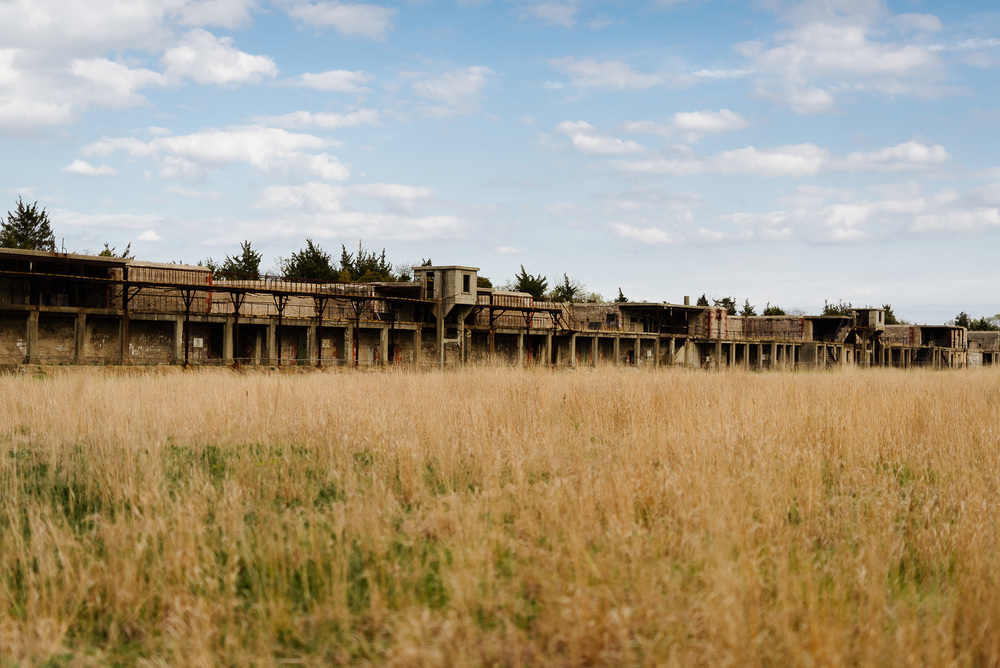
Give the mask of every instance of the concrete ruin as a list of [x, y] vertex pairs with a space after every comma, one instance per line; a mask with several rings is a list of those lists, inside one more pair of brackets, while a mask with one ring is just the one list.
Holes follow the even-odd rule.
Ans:
[[886, 325], [883, 309], [858, 308], [846, 316], [729, 316], [724, 308], [661, 303], [558, 303], [534, 301], [529, 294], [477, 288], [477, 268], [464, 266], [415, 267], [413, 283], [318, 283], [266, 278], [252, 281], [221, 280], [202, 267], [70, 254], [2, 249], [0, 253], [0, 364], [383, 365], [439, 366], [481, 363], [575, 367], [609, 364], [706, 368], [827, 368], [841, 365], [952, 368], [997, 364], [1000, 359], [1000, 332], [968, 332], [962, 326]]

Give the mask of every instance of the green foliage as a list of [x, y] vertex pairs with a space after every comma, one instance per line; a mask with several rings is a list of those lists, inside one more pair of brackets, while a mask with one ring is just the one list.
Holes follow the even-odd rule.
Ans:
[[528, 274], [522, 264], [520, 268], [520, 273], [516, 274], [513, 286], [514, 291], [529, 293], [535, 300], [541, 300], [545, 295], [548, 284], [547, 278], [540, 274], [536, 276]]
[[477, 276], [477, 288], [492, 288], [493, 285], [490, 279], [484, 276]]
[[283, 278], [290, 280], [311, 280], [334, 281], [338, 280], [338, 273], [333, 266], [331, 256], [310, 239], [306, 239], [306, 248], [292, 254], [288, 259], [279, 258], [278, 262]]
[[845, 302], [841, 300], [835, 304], [825, 301], [824, 302], [824, 308], [821, 314], [823, 316], [847, 316], [851, 315], [852, 305], [850, 302], [845, 303]]
[[605, 303], [605, 298], [601, 293], [597, 292], [589, 292], [584, 295], [581, 301], [588, 303]]
[[953, 325], [964, 327], [970, 331], [1000, 331], [1000, 314], [992, 317], [981, 317], [977, 319], [971, 318], [967, 313], [963, 311], [953, 321]]
[[757, 314], [754, 306], [750, 304], [747, 298], [742, 308], [738, 314], [745, 317], [752, 316], [756, 316]]
[[719, 299], [714, 299], [713, 302], [716, 307], [726, 308], [727, 314], [732, 316], [737, 315], [737, 309], [735, 299], [732, 297], [726, 297]]
[[884, 311], [884, 324], [889, 325], [893, 325], [902, 324], [894, 313], [891, 304], [883, 304], [882, 307]]
[[252, 248], [251, 242], [247, 240], [241, 243], [241, 252], [235, 256], [227, 256], [220, 267], [214, 272], [216, 276], [227, 279], [237, 279], [256, 280], [260, 278], [260, 272], [259, 268], [262, 256], [259, 252]]
[[359, 240], [358, 248], [356, 253], [348, 253], [343, 245], [340, 263], [339, 279], [344, 282], [393, 282], [397, 280], [392, 264], [386, 260], [386, 252], [384, 248], [380, 254], [365, 249]]
[[116, 254], [116, 247], [110, 247], [106, 241], [104, 244], [104, 249], [97, 255], [100, 257], [106, 257], [130, 259], [134, 259], [134, 255], [131, 254], [131, 244], [129, 242], [121, 254]]
[[29, 250], [55, 251], [55, 243], [54, 234], [51, 229], [48, 214], [44, 208], [39, 210], [37, 202], [27, 206], [19, 196], [14, 214], [8, 211], [6, 222], [0, 222], [0, 247]]
[[582, 301], [585, 285], [574, 279], [569, 279], [567, 274], [564, 273], [564, 277], [562, 282], [555, 286], [549, 295], [549, 299], [554, 302], [559, 302], [570, 303]]
[[629, 301], [627, 297], [625, 297], [623, 293], [621, 288], [619, 286], [618, 292], [618, 296], [615, 300], [616, 303], [626, 303]]
[[785, 311], [777, 305], [773, 306], [768, 302], [765, 308], [762, 313], [762, 315], [767, 316], [780, 316], [787, 315]]
[[709, 303], [707, 298], [705, 294], [704, 293], [697, 299], [696, 304], [698, 306], [709, 306]]

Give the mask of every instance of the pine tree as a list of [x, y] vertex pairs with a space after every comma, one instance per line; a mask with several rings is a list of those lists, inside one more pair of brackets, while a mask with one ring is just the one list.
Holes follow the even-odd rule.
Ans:
[[51, 229], [48, 215], [44, 208], [39, 210], [37, 202], [27, 206], [19, 196], [15, 213], [8, 212], [6, 222], [0, 222], [0, 247], [30, 250], [55, 251], [54, 235]]

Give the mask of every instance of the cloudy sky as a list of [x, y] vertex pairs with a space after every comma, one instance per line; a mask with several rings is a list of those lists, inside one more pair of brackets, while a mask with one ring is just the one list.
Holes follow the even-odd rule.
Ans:
[[825, 300], [877, 305], [890, 301], [899, 315], [917, 322], [943, 322], [963, 309], [974, 316], [1000, 313], [1000, 131], [1000, 9], [995, 0], [550, 0], [423, 0], [377, 4], [294, 0], [0, 0], [0, 209], [12, 209], [19, 195], [47, 207], [60, 245], [75, 252], [130, 244], [140, 259], [189, 262], [236, 253], [241, 240], [252, 240], [269, 268], [311, 239], [337, 255], [341, 244], [385, 250], [393, 262], [473, 265], [499, 284], [523, 267], [555, 279], [565, 273], [608, 297], [677, 302], [703, 294], [818, 312]]

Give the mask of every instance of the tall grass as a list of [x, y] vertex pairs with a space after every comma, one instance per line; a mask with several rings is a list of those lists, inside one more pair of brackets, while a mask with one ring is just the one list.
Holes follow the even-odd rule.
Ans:
[[877, 370], [822, 373], [707, 373], [609, 368], [574, 372], [475, 368], [460, 371], [241, 375], [219, 370], [123, 375], [80, 369], [39, 376], [0, 376], [0, 664], [145, 664], [163, 665], [372, 663], [398, 665], [556, 664], [733, 665], [997, 665], [1000, 651], [1000, 373]]

